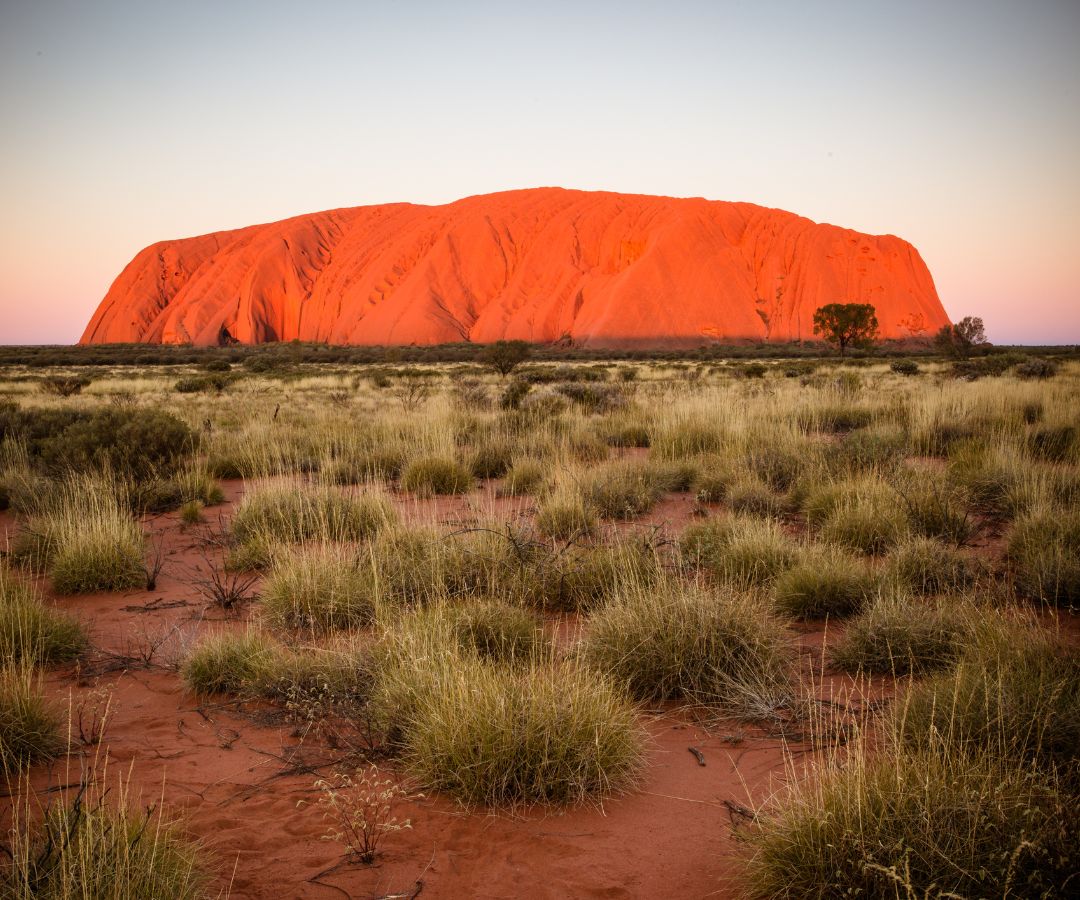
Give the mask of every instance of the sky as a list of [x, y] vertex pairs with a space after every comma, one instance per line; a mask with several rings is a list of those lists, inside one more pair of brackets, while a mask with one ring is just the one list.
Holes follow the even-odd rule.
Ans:
[[1080, 0], [936, 0], [637, 2], [275, 2], [116, 0], [0, 0], [0, 343], [74, 343], [120, 269], [146, 244], [326, 209], [393, 201], [438, 203], [503, 189], [547, 186], [748, 201], [870, 233], [894, 233], [914, 244], [927, 262], [949, 316], [981, 315], [995, 343], [1080, 343]]

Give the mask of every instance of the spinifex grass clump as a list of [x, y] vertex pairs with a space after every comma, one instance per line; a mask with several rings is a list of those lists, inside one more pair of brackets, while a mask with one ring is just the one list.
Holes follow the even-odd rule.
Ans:
[[232, 522], [232, 533], [238, 545], [233, 565], [267, 563], [274, 544], [310, 541], [358, 541], [371, 537], [397, 521], [397, 513], [387, 498], [376, 491], [352, 494], [328, 487], [313, 487], [298, 483], [283, 483], [259, 489], [243, 499]]
[[877, 589], [878, 581], [874, 573], [863, 561], [838, 550], [822, 550], [807, 554], [798, 564], [779, 575], [772, 588], [775, 605], [779, 611], [798, 619], [813, 619], [850, 616], [860, 611]]
[[536, 526], [542, 535], [558, 540], [589, 536], [594, 533], [597, 527], [597, 515], [595, 509], [578, 492], [571, 490], [561, 490], [544, 500], [537, 509]]
[[504, 805], [577, 801], [600, 796], [629, 785], [643, 762], [642, 736], [632, 704], [605, 679], [583, 668], [555, 661], [549, 654], [515, 655], [522, 662], [509, 665], [481, 657], [475, 629], [463, 632], [453, 607], [435, 606], [387, 623], [374, 656], [375, 686], [373, 698], [376, 717], [399, 748], [411, 773], [427, 787], [446, 791], [465, 802]]
[[178, 822], [154, 806], [133, 802], [126, 782], [121, 779], [118, 790], [106, 787], [103, 781], [92, 783], [49, 806], [42, 817], [33, 809], [28, 795], [19, 799], [11, 860], [0, 878], [0, 894], [12, 900], [82, 900], [89, 898], [169, 898], [173, 900], [198, 900], [207, 896], [207, 861], [200, 846], [184, 834]]
[[652, 463], [637, 461], [621, 461], [608, 464], [593, 471], [584, 487], [584, 495], [587, 502], [604, 518], [633, 518], [649, 511], [660, 499], [667, 488], [667, 481], [664, 470]]
[[918, 750], [886, 749], [867, 756], [868, 748], [854, 747], [846, 757], [833, 759], [809, 779], [796, 781], [759, 814], [749, 838], [753, 851], [747, 875], [748, 893], [753, 897], [827, 900], [854, 895], [879, 900], [933, 897], [1059, 897], [1068, 895], [1079, 863], [1075, 839], [1078, 824], [1075, 804], [1055, 776], [1036, 772], [1022, 761], [989, 750], [973, 756], [953, 753], [941, 746]]
[[924, 595], [963, 592], [975, 584], [980, 574], [980, 566], [976, 561], [936, 539], [925, 537], [912, 537], [898, 545], [889, 555], [885, 568], [886, 578], [902, 588]]
[[884, 553], [908, 535], [911, 527], [906, 513], [895, 494], [890, 497], [879, 494], [875, 496], [848, 496], [840, 498], [823, 523], [820, 532], [823, 540], [869, 555]]
[[500, 496], [534, 496], [542, 492], [549, 480], [549, 470], [541, 461], [527, 458], [514, 461], [499, 489]]
[[58, 754], [63, 747], [58, 718], [46, 701], [39, 687], [38, 679], [29, 663], [7, 663], [0, 668], [0, 775], [9, 775], [30, 764], [51, 758]]
[[1018, 591], [1024, 596], [1064, 607], [1080, 607], [1080, 512], [1074, 510], [1048, 509], [1029, 514], [1018, 520], [1009, 536], [1007, 554], [1014, 571]]
[[1037, 626], [985, 629], [973, 640], [955, 670], [918, 683], [897, 711], [898, 738], [907, 746], [922, 747], [936, 736], [954, 752], [973, 755], [991, 752], [1011, 758], [1028, 760], [1046, 771], [1056, 772], [1072, 785], [1074, 791], [1080, 790], [1080, 654], [1065, 640]]
[[970, 606], [955, 601], [928, 602], [898, 594], [886, 594], [874, 601], [865, 611], [848, 623], [839, 642], [830, 651], [830, 663], [837, 668], [850, 673], [861, 672], [902, 675], [927, 672], [951, 667], [962, 652], [965, 640], [972, 635], [972, 616], [977, 614]]
[[581, 656], [588, 665], [627, 687], [633, 697], [643, 700], [688, 700], [695, 703], [723, 706], [736, 713], [751, 716], [764, 715], [791, 696], [791, 656], [781, 625], [769, 615], [757, 598], [725, 589], [717, 590], [669, 579], [655, 586], [625, 589], [591, 616]]
[[47, 569], [57, 593], [67, 594], [130, 589], [145, 583], [142, 530], [123, 504], [117, 498], [118, 486], [109, 480], [86, 477], [78, 477], [65, 482], [56, 500], [45, 510], [32, 516], [16, 540], [15, 552], [33, 565]]
[[0, 563], [0, 660], [46, 664], [74, 659], [87, 645], [87, 637], [81, 625], [74, 619], [45, 605], [39, 595], [25, 582], [19, 579], [5, 566]]
[[371, 623], [375, 614], [374, 576], [365, 553], [347, 545], [319, 543], [309, 543], [280, 548], [272, 554], [272, 566], [260, 596], [265, 612], [271, 621], [282, 626], [315, 629], [360, 627]]
[[766, 585], [798, 561], [799, 548], [775, 521], [766, 519], [732, 517], [713, 520], [688, 527], [684, 532], [680, 543], [685, 560], [690, 564], [698, 566], [725, 581], [740, 586]]
[[183, 665], [181, 674], [190, 689], [199, 694], [233, 693], [248, 687], [264, 676], [278, 651], [278, 645], [256, 630], [237, 634], [226, 632], [208, 637], [194, 648]]
[[[522, 607], [491, 599], [465, 599], [454, 602], [437, 602], [417, 610], [408, 612], [399, 622], [405, 628], [438, 635], [438, 641], [448, 644], [467, 654], [474, 654], [491, 661], [510, 662], [534, 658], [546, 643], [536, 615]], [[391, 623], [387, 626], [392, 629], [397, 626]]]
[[401, 489], [425, 497], [440, 495], [455, 495], [465, 493], [474, 487], [474, 479], [471, 471], [455, 459], [432, 456], [425, 456], [410, 462], [402, 473], [400, 483]]

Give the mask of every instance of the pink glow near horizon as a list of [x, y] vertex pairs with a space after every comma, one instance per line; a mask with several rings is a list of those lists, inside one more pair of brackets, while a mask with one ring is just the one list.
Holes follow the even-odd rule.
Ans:
[[1080, 343], [1080, 166], [1080, 9], [1075, 3], [959, 2], [853, 7], [847, 3], [668, 4], [547, 5], [543, 11], [515, 12], [493, 2], [406, 8], [326, 2], [307, 5], [299, 22], [294, 4], [194, 3], [183, 10], [157, 3], [42, 2], [4, 4], [0, 28], [0, 343], [67, 343], [76, 340], [109, 285], [134, 254], [148, 243], [329, 208], [401, 200], [437, 204], [475, 193], [543, 185], [749, 201], [872, 233], [896, 233], [920, 249], [950, 316], [981, 315], [997, 343]]

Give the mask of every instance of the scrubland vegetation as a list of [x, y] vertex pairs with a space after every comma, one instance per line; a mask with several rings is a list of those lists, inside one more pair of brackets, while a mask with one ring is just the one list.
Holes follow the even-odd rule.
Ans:
[[[660, 713], [759, 728], [788, 744], [787, 780], [742, 829], [741, 889], [759, 897], [1064, 896], [1074, 890], [1080, 820], [1080, 665], [1075, 614], [1080, 598], [1080, 368], [1075, 361], [968, 359], [975, 369], [937, 360], [617, 361], [519, 363], [501, 375], [476, 362], [346, 364], [245, 354], [226, 370], [98, 367], [51, 376], [80, 382], [70, 393], [31, 371], [11, 368], [0, 382], [0, 501], [14, 524], [0, 580], [0, 766], [16, 782], [32, 765], [72, 753], [61, 708], [43, 687], [43, 672], [95, 652], [94, 629], [62, 609], [75, 594], [143, 593], [156, 569], [147, 523], [156, 515], [201, 548], [203, 579], [250, 578], [208, 621], [195, 620], [175, 671], [193, 697], [279, 714], [303, 735], [335, 729], [335, 745], [428, 793], [498, 809], [598, 801], [641, 789], [651, 766], [647, 716]], [[207, 855], [167, 816], [147, 825], [125, 802], [88, 788], [85, 800], [19, 818], [3, 895], [65, 897], [116, 870], [97, 896], [202, 896]], [[838, 726], [822, 693], [827, 679], [878, 691]], [[820, 635], [812, 655], [798, 649], [805, 634]]]

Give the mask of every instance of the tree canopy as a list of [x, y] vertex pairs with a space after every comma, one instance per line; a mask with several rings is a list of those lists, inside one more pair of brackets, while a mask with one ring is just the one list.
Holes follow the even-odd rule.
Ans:
[[479, 361], [493, 368], [503, 377], [509, 374], [531, 355], [531, 346], [528, 342], [520, 340], [501, 340], [484, 347], [479, 356]]
[[983, 320], [979, 317], [966, 316], [955, 324], [943, 326], [935, 336], [934, 341], [935, 345], [944, 352], [957, 357], [966, 358], [974, 347], [987, 344]]
[[825, 341], [838, 347], [842, 358], [848, 346], [857, 346], [874, 340], [878, 332], [878, 321], [875, 308], [871, 303], [829, 303], [817, 309], [813, 317], [813, 334], [820, 334]]

